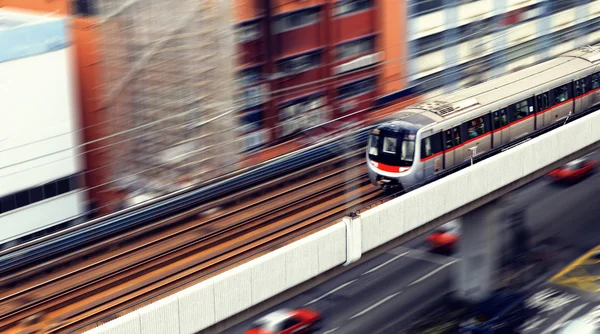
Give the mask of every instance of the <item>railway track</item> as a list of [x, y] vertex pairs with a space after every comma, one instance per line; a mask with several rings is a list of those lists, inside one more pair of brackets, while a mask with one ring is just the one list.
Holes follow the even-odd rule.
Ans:
[[124, 311], [164, 297], [165, 292], [173, 293], [219, 272], [276, 248], [308, 232], [325, 226], [365, 201], [382, 197], [383, 193], [368, 183], [361, 150], [357, 150], [331, 160], [223, 198], [113, 238], [89, 246], [78, 251], [29, 268], [13, 272], [0, 278], [0, 331], [27, 333], [78, 332], [94, 322], [104, 322]]

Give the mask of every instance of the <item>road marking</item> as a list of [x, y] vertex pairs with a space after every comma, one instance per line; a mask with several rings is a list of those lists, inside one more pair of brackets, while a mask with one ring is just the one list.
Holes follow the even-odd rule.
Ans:
[[550, 282], [557, 283], [561, 284], [557, 281], [571, 271], [576, 267], [580, 265], [595, 253], [600, 250], [600, 246], [596, 246], [574, 261], [564, 268], [558, 273], [549, 279]]
[[348, 319], [353, 319], [362, 315], [363, 315], [368, 312], [380, 305], [391, 299], [396, 296], [400, 294], [402, 291], [395, 293], [383, 299], [364, 310], [358, 313], [350, 318]]
[[353, 280], [341, 285], [338, 287], [332, 290], [313, 300], [303, 305], [305, 306], [309, 305], [318, 301], [334, 293], [347, 286], [356, 281], [356, 280], [357, 279]]
[[455, 257], [438, 255], [430, 252], [418, 249], [416, 249], [411, 253], [406, 256], [414, 259], [421, 260], [441, 265], [447, 264], [449, 260], [454, 260], [458, 261], [459, 259]]
[[600, 305], [597, 305], [589, 312], [582, 317], [580, 318], [584, 321], [594, 324], [598, 323], [600, 319]]
[[523, 332], [527, 332], [532, 331], [537, 328], [544, 322], [548, 319], [546, 318], [542, 318], [538, 316], [536, 316], [533, 318], [528, 320], [524, 325]]
[[361, 276], [366, 275], [379, 269], [380, 269], [385, 266], [401, 257], [411, 252], [409, 251], [407, 251], [403, 253], [398, 255], [393, 258], [374, 268], [362, 274]]
[[550, 333], [556, 329], [560, 328], [561, 325], [573, 315], [577, 313], [579, 310], [588, 305], [588, 303], [584, 303], [586, 304], [579, 305], [579, 306], [572, 309], [557, 321], [549, 327], [544, 331], [543, 330], [542, 334]]
[[337, 328], [334, 328], [325, 332], [321, 333], [324, 334], [328, 334], [333, 332], [337, 330], [338, 328], [339, 330], [339, 327], [335, 327]]
[[416, 280], [407, 286], [411, 286], [420, 282], [426, 279], [445, 268], [446, 267], [458, 261], [459, 260], [454, 260], [452, 261], [447, 263], [439, 267], [431, 272], [420, 278]]
[[559, 309], [579, 299], [579, 296], [574, 295], [565, 293], [552, 288], [548, 288], [537, 292], [526, 300], [526, 305], [531, 308], [536, 308], [542, 311], [547, 313], [552, 311], [556, 309]]

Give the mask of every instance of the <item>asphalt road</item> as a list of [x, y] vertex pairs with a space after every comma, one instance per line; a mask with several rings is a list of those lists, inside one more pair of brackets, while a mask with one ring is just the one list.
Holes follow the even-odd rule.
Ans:
[[[428, 253], [421, 237], [361, 265], [275, 307], [249, 321], [230, 329], [225, 333], [242, 333], [250, 327], [251, 321], [277, 309], [308, 307], [321, 311], [325, 318], [324, 327], [321, 333], [341, 333], [346, 334], [405, 333], [409, 325], [418, 317], [426, 316], [422, 312], [442, 301], [443, 296], [452, 290], [451, 267], [459, 259]], [[514, 204], [526, 208], [526, 223], [531, 230], [534, 244], [550, 244], [555, 251], [549, 270], [557, 272], [571, 261], [600, 243], [600, 186], [600, 173], [596, 173], [576, 184], [567, 186], [558, 185], [547, 178], [538, 179], [509, 195]], [[551, 312], [539, 316], [536, 325], [528, 324], [527, 333], [543, 333], [550, 328], [558, 328], [567, 319], [568, 305], [564, 305]], [[574, 312], [570, 317], [585, 311], [595, 305], [587, 304]], [[541, 281], [534, 289], [544, 290], [548, 287]], [[594, 153], [593, 157], [600, 160], [600, 153]]]

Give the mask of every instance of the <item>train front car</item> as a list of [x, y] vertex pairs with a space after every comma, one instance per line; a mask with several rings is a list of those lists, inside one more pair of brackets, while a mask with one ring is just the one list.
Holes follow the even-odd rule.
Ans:
[[413, 166], [415, 160], [415, 153], [417, 145], [417, 132], [419, 127], [411, 123], [399, 120], [395, 120], [381, 124], [370, 133], [367, 149], [367, 160], [368, 172], [371, 183], [379, 186], [385, 189], [391, 189], [399, 187], [406, 187], [414, 184], [418, 181]]

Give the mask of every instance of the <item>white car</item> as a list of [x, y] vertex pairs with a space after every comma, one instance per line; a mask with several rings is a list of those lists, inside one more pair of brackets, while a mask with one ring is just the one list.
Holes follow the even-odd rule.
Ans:
[[560, 329], [559, 334], [600, 334], [600, 329], [596, 323], [589, 322], [584, 319], [575, 319], [565, 324], [565, 326]]

